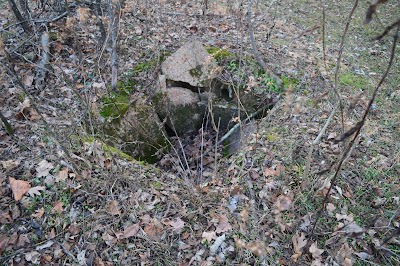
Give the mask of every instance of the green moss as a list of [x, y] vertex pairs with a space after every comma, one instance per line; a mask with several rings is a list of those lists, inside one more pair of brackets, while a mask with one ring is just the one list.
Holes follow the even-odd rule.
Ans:
[[133, 81], [129, 81], [125, 82], [121, 81], [118, 81], [117, 86], [117, 91], [110, 93], [110, 95], [106, 96], [102, 99], [103, 106], [99, 113], [104, 118], [107, 120], [111, 119], [112, 120], [119, 120], [125, 114], [128, 109], [129, 105], [129, 96], [133, 89], [134, 84]]
[[208, 46], [210, 47], [205, 47], [206, 51], [219, 63], [224, 59], [226, 58], [233, 57], [233, 54], [226, 50], [227, 49], [218, 48], [220, 47]]
[[156, 68], [157, 66], [158, 65], [165, 61], [166, 58], [172, 54], [168, 51], [165, 51], [161, 53], [157, 58], [149, 60], [139, 63], [132, 69], [133, 73], [131, 74], [135, 74], [151, 70]]
[[299, 82], [299, 80], [294, 78], [291, 78], [283, 76], [281, 78], [283, 87], [285, 88], [289, 88], [291, 86], [293, 89]]
[[357, 75], [353, 74], [349, 72], [346, 72], [346, 73], [342, 75], [339, 77], [339, 81], [341, 85], [347, 86], [360, 89], [364, 89], [366, 85], [366, 83], [365, 79]]
[[197, 78], [201, 77], [203, 73], [201, 69], [201, 65], [197, 65], [196, 67], [189, 70], [190, 75]]
[[271, 142], [275, 142], [279, 140], [279, 136], [273, 133], [267, 133], [265, 136], [268, 141]]

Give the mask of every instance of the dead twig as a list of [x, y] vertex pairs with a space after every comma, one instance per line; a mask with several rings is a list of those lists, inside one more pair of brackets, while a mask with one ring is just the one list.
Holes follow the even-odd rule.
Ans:
[[257, 48], [253, 30], [252, 18], [251, 11], [252, 0], [248, 0], [248, 13], [247, 11], [248, 19], [249, 35], [254, 55], [255, 55], [256, 59], [261, 66], [268, 75], [274, 79], [279, 87], [283, 86], [282, 85], [282, 81], [273, 71], [269, 69], [264, 61], [261, 56]]
[[[398, 40], [398, 36], [400, 28], [400, 25], [399, 25], [394, 36], [391, 54], [388, 66], [384, 74], [375, 89], [361, 120], [357, 124], [354, 135], [352, 139], [347, 147], [343, 153], [337, 167], [334, 175], [331, 180], [331, 183], [325, 196], [321, 207], [318, 211], [315, 217], [315, 221], [312, 228], [309, 239], [312, 239], [314, 237], [315, 231], [316, 226], [321, 216], [329, 197], [329, 195], [332, 189], [336, 184], [336, 182], [342, 167], [345, 160], [349, 155], [359, 135], [369, 113], [371, 107], [381, 86], [386, 79], [393, 64], [396, 48]], [[388, 241], [390, 240], [391, 236]]]

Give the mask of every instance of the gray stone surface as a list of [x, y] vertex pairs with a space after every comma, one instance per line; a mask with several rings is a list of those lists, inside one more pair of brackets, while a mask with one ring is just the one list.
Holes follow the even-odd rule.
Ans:
[[162, 65], [162, 71], [166, 78], [168, 80], [184, 82], [196, 87], [206, 87], [210, 86], [212, 80], [216, 77], [217, 65], [213, 57], [208, 54], [201, 42], [194, 40], [187, 43], [164, 61]]

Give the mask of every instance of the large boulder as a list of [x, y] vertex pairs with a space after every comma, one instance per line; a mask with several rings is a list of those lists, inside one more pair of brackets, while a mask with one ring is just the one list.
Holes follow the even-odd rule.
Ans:
[[211, 81], [215, 79], [217, 74], [217, 64], [214, 58], [209, 54], [207, 52], [201, 42], [194, 40], [185, 44], [172, 55], [165, 60], [162, 65], [162, 71], [168, 81], [183, 82], [191, 86], [204, 88], [211, 86]]

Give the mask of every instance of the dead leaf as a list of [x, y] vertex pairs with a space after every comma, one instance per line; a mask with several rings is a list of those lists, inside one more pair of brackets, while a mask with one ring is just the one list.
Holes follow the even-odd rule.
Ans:
[[13, 169], [19, 165], [20, 163], [19, 161], [9, 160], [5, 161], [0, 161], [2, 165], [2, 167], [6, 169], [8, 171], [12, 170]]
[[112, 246], [116, 244], [117, 242], [117, 238], [116, 238], [107, 232], [104, 232], [102, 236], [102, 238], [105, 242], [107, 245]]
[[219, 214], [217, 215], [218, 221], [218, 226], [217, 224], [215, 232], [218, 234], [228, 231], [232, 229], [232, 227], [229, 222], [227, 217], [225, 215]]
[[162, 224], [156, 219], [153, 219], [152, 222], [145, 226], [144, 231], [149, 238], [153, 240], [158, 240], [161, 236], [161, 235], [163, 228]]
[[124, 229], [123, 236], [124, 239], [129, 238], [136, 235], [138, 232], [140, 228], [139, 224], [134, 224], [130, 226], [128, 226], [128, 227]]
[[41, 195], [41, 191], [47, 190], [46, 189], [46, 187], [44, 186], [35, 186], [37, 187], [33, 187], [28, 190], [28, 194], [32, 197], [36, 196], [35, 195], [39, 196]]
[[[321, 259], [322, 259], [321, 255], [322, 255], [324, 251], [323, 249], [319, 249], [317, 243], [312, 243], [309, 249], [309, 251], [314, 259], [313, 264], [317, 265], [321, 264]], [[314, 261], [318, 261], [316, 262], [314, 263]]]
[[297, 259], [302, 255], [302, 249], [306, 246], [307, 242], [306, 238], [304, 233], [303, 232], [299, 235], [297, 234], [292, 237], [292, 241], [295, 253], [292, 256], [292, 260], [297, 263]]
[[58, 172], [56, 177], [55, 182], [66, 181], [68, 177], [68, 172], [69, 172], [68, 168], [64, 168]]
[[285, 211], [290, 209], [292, 202], [292, 201], [291, 197], [283, 195], [279, 195], [281, 196], [278, 196], [277, 200], [275, 204], [275, 205], [280, 212]]
[[18, 206], [19, 205], [16, 205], [14, 204], [11, 210], [11, 216], [13, 220], [14, 220], [20, 217], [21, 212]]
[[273, 176], [277, 176], [277, 171], [273, 169], [269, 168], [266, 168], [263, 173], [265, 177]]
[[34, 214], [32, 214], [32, 217], [37, 218], [41, 218], [43, 216], [44, 212], [44, 208], [43, 207], [41, 208], [37, 210], [36, 210]]
[[69, 226], [68, 230], [71, 234], [72, 235], [76, 235], [80, 232], [80, 228], [78, 224], [75, 222], [74, 222]]
[[172, 229], [175, 231], [179, 231], [183, 228], [185, 223], [184, 223], [179, 217], [174, 220], [169, 222], [169, 225], [174, 228]]
[[31, 186], [28, 181], [21, 180], [17, 180], [12, 177], [9, 177], [10, 186], [14, 196], [14, 199], [17, 201], [21, 200], [22, 197], [30, 190]]
[[63, 204], [59, 201], [58, 201], [54, 203], [53, 208], [51, 212], [51, 214], [57, 213], [55, 212], [62, 213], [63, 211]]
[[21, 234], [18, 238], [17, 244], [16, 242], [17, 247], [24, 247], [25, 245], [30, 243], [30, 241], [27, 235], [28, 234]]
[[31, 262], [31, 263], [36, 265], [40, 263], [40, 258], [41, 256], [39, 252], [35, 251], [33, 251], [25, 253], [25, 260], [29, 262]]
[[120, 215], [121, 213], [119, 209], [119, 205], [118, 201], [114, 200], [112, 200], [109, 204], [107, 208], [107, 212], [112, 215]]
[[48, 172], [54, 168], [53, 164], [45, 160], [41, 160], [43, 161], [39, 162], [38, 167], [36, 169], [37, 172], [36, 177], [40, 177], [45, 176], [45, 177], [51, 174]]
[[9, 212], [10, 211], [4, 212], [1, 211], [0, 214], [0, 224], [9, 224], [13, 222], [13, 220]]
[[246, 245], [246, 248], [252, 253], [257, 256], [261, 256], [265, 255], [266, 251], [266, 248], [263, 242], [258, 241], [256, 242], [251, 242]]
[[1, 255], [8, 245], [10, 239], [11, 238], [5, 235], [0, 235], [0, 253]]
[[55, 228], [53, 227], [50, 232], [47, 238], [47, 239], [51, 240], [49, 239], [54, 239], [56, 236]]
[[202, 233], [202, 237], [203, 239], [207, 240], [208, 244], [209, 242], [210, 244], [213, 239], [216, 239], [216, 235], [215, 231], [210, 231], [208, 232], [204, 232]]

